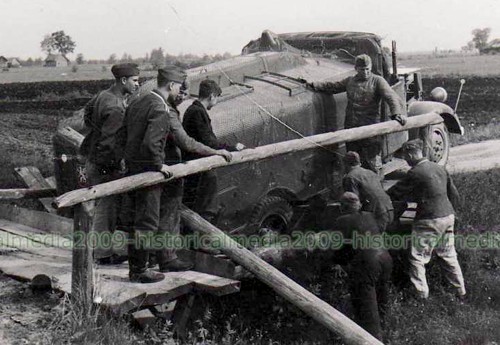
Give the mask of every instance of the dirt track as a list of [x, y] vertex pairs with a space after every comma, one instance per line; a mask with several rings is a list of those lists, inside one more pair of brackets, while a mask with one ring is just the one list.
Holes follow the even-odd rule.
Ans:
[[500, 168], [500, 140], [490, 140], [477, 143], [462, 145], [451, 148], [449, 161], [448, 162], [447, 168], [450, 173], [470, 172], [493, 169], [494, 168]]

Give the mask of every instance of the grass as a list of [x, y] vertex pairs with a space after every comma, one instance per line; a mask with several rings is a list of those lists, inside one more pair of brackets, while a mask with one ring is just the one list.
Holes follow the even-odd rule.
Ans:
[[440, 56], [435, 56], [431, 54], [425, 54], [421, 55], [409, 55], [401, 56], [399, 60], [400, 64], [406, 67], [415, 67], [420, 68], [423, 75], [432, 77], [435, 76], [444, 76], [448, 77], [457, 76], [475, 76], [479, 77], [492, 76], [498, 76], [500, 69], [500, 55], [462, 55]]
[[481, 125], [477, 126], [473, 124], [464, 124], [465, 131], [464, 135], [460, 135], [450, 134], [450, 140], [451, 146], [456, 146], [465, 144], [470, 143], [475, 143], [487, 140], [500, 139], [500, 123], [493, 120], [490, 124], [486, 125]]

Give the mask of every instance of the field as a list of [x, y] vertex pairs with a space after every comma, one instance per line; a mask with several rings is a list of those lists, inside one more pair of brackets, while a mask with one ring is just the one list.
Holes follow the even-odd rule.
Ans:
[[[101, 64], [85, 64], [83, 65], [79, 65], [55, 68], [51, 67], [38, 67], [40, 66], [30, 67], [12, 68], [8, 71], [4, 71], [0, 72], [0, 84], [8, 83], [21, 82], [61, 81], [92, 80], [112, 79], [111, 69], [111, 65]], [[155, 75], [157, 71], [143, 71], [142, 75], [146, 77]], [[76, 67], [76, 71], [72, 70]]]
[[[430, 264], [429, 271], [432, 296], [425, 304], [408, 298], [405, 289], [393, 287], [389, 315], [385, 322], [386, 344], [435, 345], [482, 345], [500, 343], [500, 262], [498, 249], [484, 250], [460, 249], [459, 253], [470, 298], [465, 304], [458, 304], [444, 287], [438, 265]], [[131, 328], [127, 320], [109, 318], [96, 314], [82, 322], [79, 310], [68, 305], [67, 300], [56, 294], [41, 296], [32, 295], [26, 284], [0, 276], [0, 343], [37, 344], [179, 344], [172, 336], [170, 324], [160, 324], [145, 333]], [[342, 344], [337, 338], [260, 283], [246, 283], [241, 294], [215, 299], [205, 298], [195, 311], [195, 318], [187, 344]], [[421, 67], [425, 78], [424, 83], [427, 91], [436, 86], [444, 86], [449, 92], [448, 104], [454, 108], [460, 79], [466, 79], [458, 110], [461, 120], [467, 131], [466, 137], [452, 137], [453, 144], [458, 144], [489, 139], [500, 139], [500, 93], [500, 56], [474, 56], [438, 58], [413, 56], [400, 60], [403, 65]], [[64, 111], [57, 115], [47, 111], [46, 114], [0, 113], [1, 130], [0, 179], [1, 187], [21, 186], [14, 178], [12, 172], [15, 166], [34, 165], [40, 168], [45, 176], [52, 174], [51, 135], [59, 122], [65, 118]], [[454, 177], [460, 192], [465, 197], [457, 215], [457, 233], [480, 233], [490, 230], [498, 231], [500, 220], [497, 201], [500, 194], [500, 169], [472, 174], [461, 174]], [[327, 266], [322, 272], [286, 271], [305, 287], [349, 315], [349, 298], [345, 282]], [[105, 72], [98, 66], [81, 66], [77, 72], [41, 68], [32, 70], [35, 80], [92, 80], [98, 77], [109, 79], [109, 69]], [[0, 73], [0, 83], [20, 81], [27, 69]], [[314, 258], [303, 258], [306, 262], [315, 265]], [[63, 308], [70, 308], [70, 312], [63, 313]]]
[[460, 77], [473, 76], [479, 77], [498, 76], [500, 69], [500, 55], [472, 55], [435, 56], [431, 54], [425, 55], [414, 55], [406, 54], [399, 59], [399, 63], [405, 67], [414, 67], [421, 68], [423, 74], [428, 77], [439, 76], [456, 76]]

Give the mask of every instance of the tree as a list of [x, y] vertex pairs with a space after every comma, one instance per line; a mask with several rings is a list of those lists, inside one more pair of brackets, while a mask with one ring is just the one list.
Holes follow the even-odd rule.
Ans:
[[41, 49], [49, 54], [53, 51], [57, 51], [64, 56], [69, 53], [73, 52], [77, 44], [72, 40], [70, 36], [65, 34], [63, 30], [57, 31], [49, 35], [45, 35], [44, 39], [41, 42]]
[[116, 63], [117, 59], [116, 54], [112, 53], [114, 54], [111, 54], [107, 61], [108, 64], [112, 64]]
[[84, 57], [82, 53], [79, 53], [76, 58], [76, 62], [78, 65], [82, 65], [85, 61], [84, 62]]
[[152, 50], [150, 56], [150, 61], [154, 69], [155, 68], [156, 69], [161, 67], [164, 65], [165, 61], [164, 53], [162, 48], [160, 46], [160, 48]]
[[481, 51], [487, 46], [488, 40], [491, 30], [491, 28], [485, 28], [481, 29], [477, 28], [472, 31], [473, 38], [472, 41], [474, 44], [475, 48], [476, 48], [480, 51]]

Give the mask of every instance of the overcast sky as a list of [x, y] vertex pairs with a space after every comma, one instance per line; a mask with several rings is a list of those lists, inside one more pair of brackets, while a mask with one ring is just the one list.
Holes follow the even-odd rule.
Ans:
[[236, 55], [249, 40], [259, 37], [262, 30], [269, 29], [277, 33], [308, 31], [365, 31], [380, 34], [386, 46], [390, 46], [390, 40], [397, 40], [399, 51], [429, 51], [435, 49], [458, 49], [470, 40], [472, 29], [488, 27], [492, 29], [491, 38], [500, 37], [500, 0], [243, 0], [74, 0], [0, 0], [0, 54], [9, 57], [17, 56], [22, 58], [44, 56], [39, 47], [44, 35], [62, 29], [76, 41], [76, 52], [70, 58], [81, 52], [87, 58], [107, 58], [114, 52], [119, 58], [125, 52], [135, 57], [143, 56], [153, 48], [161, 47], [167, 52], [173, 54], [183, 53], [210, 54], [229, 52]]

